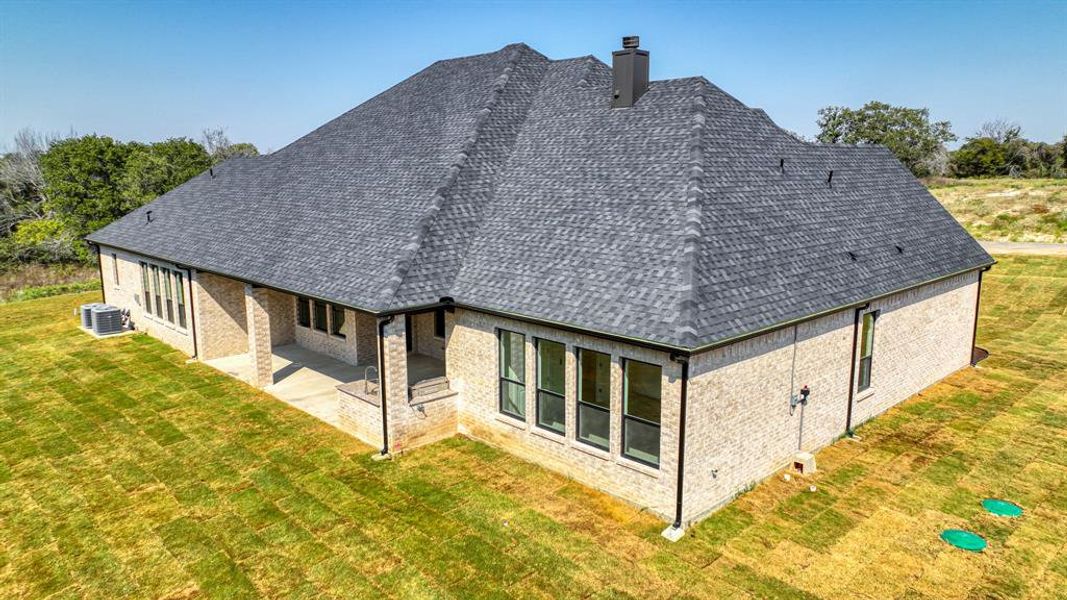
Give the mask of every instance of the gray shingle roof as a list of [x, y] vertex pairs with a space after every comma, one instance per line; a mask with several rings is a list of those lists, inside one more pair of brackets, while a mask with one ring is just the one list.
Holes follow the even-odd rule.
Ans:
[[882, 147], [828, 146], [800, 142], [776, 126], [762, 110], [750, 109], [701, 77], [654, 82], [633, 108], [611, 109], [611, 69], [592, 57], [553, 61], [520, 43], [490, 54], [440, 61], [271, 155], [228, 161], [91, 235], [90, 240], [375, 312], [431, 304], [448, 295], [458, 303], [681, 348], [699, 347], [993, 262], [889, 152]]

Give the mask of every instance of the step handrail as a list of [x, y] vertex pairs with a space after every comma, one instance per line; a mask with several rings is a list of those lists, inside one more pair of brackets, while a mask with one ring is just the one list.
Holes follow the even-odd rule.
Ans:
[[[364, 391], [366, 394], [377, 393], [379, 385], [378, 371], [376, 366], [367, 366], [364, 371]], [[373, 393], [370, 387], [372, 380], [374, 384], [374, 388]], [[371, 374], [373, 371], [373, 380]]]

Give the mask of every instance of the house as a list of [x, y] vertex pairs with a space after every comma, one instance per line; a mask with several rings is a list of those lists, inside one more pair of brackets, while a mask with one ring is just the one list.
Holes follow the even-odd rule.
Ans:
[[520, 43], [478, 56], [439, 61], [271, 155], [229, 160], [95, 233], [106, 301], [129, 309], [137, 327], [196, 358], [243, 377], [393, 454], [460, 433], [486, 441], [642, 507], [672, 523], [669, 536], [729, 501], [738, 492], [971, 362], [982, 272], [994, 262], [884, 147], [820, 145], [801, 141], [701, 77], [649, 81], [649, 53], [628, 37], [609, 67], [591, 56], [555, 61]]

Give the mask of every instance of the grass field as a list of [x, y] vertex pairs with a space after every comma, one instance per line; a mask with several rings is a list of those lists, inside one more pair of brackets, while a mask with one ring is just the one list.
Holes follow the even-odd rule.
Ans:
[[1067, 243], [1067, 179], [1002, 179], [967, 179], [963, 180], [943, 179], [927, 182], [929, 189], [969, 232], [979, 239], [1001, 241], [1016, 241], [1058, 243]]
[[[843, 440], [818, 454], [820, 473], [802, 481], [771, 478], [671, 544], [659, 537], [663, 524], [625, 505], [482, 444], [458, 438], [424, 448], [390, 462], [372, 462], [369, 447], [261, 393], [194, 362], [145, 335], [97, 341], [77, 330], [71, 309], [92, 295], [68, 296], [0, 305], [0, 597], [117, 597], [464, 598], [488, 597], [575, 598], [757, 597], [918, 598], [1067, 598], [1067, 259], [1007, 256], [987, 275], [979, 341], [993, 353], [978, 369], [966, 369], [858, 430], [860, 441]], [[944, 527], [972, 528], [990, 541], [984, 554], [972, 554], [946, 546], [936, 536]], [[978, 502], [989, 495], [1021, 503], [1027, 513], [1014, 521], [984, 514]]]
[[27, 264], [0, 270], [0, 303], [11, 301], [44, 297], [77, 291], [84, 291], [99, 288], [99, 277], [97, 267], [80, 265], [49, 265]]

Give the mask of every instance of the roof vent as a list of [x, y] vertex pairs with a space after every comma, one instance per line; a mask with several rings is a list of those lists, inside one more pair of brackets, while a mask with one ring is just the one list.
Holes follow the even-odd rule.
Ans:
[[617, 108], [632, 107], [648, 89], [649, 75], [649, 51], [638, 49], [639, 43], [639, 36], [625, 36], [622, 41], [624, 49], [613, 52], [613, 79], [614, 87], [612, 107]]
[[152, 212], [154, 211], [148, 210], [147, 210], [145, 214], [147, 223], [151, 223], [153, 219], [152, 218]]

